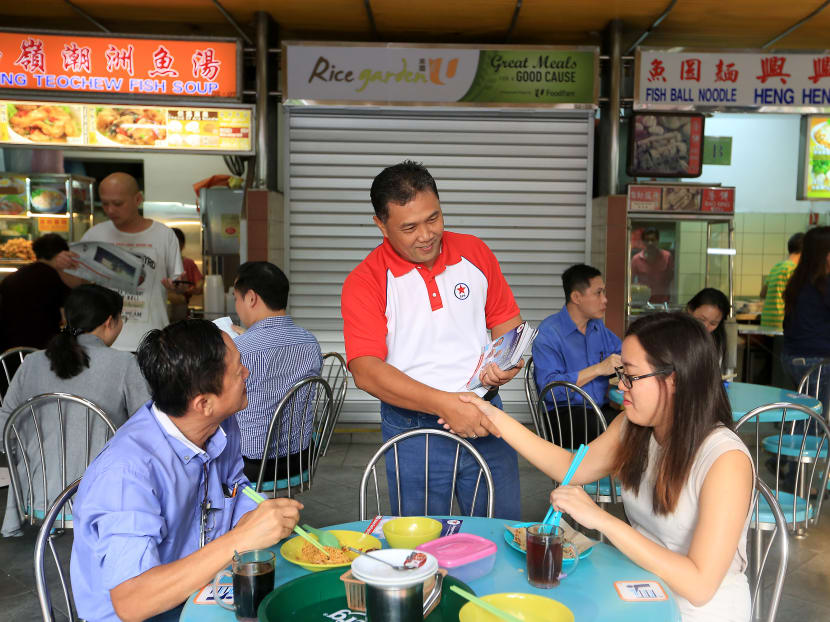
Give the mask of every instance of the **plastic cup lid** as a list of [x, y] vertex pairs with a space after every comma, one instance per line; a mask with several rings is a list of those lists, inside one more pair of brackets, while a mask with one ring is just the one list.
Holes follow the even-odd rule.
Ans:
[[373, 551], [369, 555], [361, 555], [352, 562], [352, 573], [354, 577], [370, 585], [380, 587], [399, 588], [408, 587], [423, 582], [438, 571], [438, 563], [436, 557], [426, 552], [427, 561], [419, 568], [408, 570], [397, 570], [379, 561], [373, 560], [372, 557], [376, 557], [397, 565], [403, 565], [404, 561], [413, 550], [409, 549], [386, 549]]

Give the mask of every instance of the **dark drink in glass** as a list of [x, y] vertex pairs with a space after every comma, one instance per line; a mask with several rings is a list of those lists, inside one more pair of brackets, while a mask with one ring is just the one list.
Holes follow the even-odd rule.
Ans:
[[260, 604], [265, 597], [274, 590], [275, 570], [273, 562], [255, 562], [238, 565], [233, 571], [233, 589], [236, 618], [241, 621], [257, 621], [257, 611]]
[[556, 587], [559, 583], [559, 577], [562, 568], [563, 548], [561, 538], [555, 537], [558, 530], [561, 534], [561, 529], [555, 530], [543, 525], [534, 525], [527, 530], [527, 574], [529, 583], [535, 587], [545, 589]]

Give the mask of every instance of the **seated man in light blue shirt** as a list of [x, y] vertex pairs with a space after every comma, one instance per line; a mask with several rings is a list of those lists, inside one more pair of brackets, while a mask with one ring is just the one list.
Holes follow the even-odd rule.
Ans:
[[246, 483], [239, 446], [239, 431], [231, 415], [246, 405], [245, 380], [248, 374], [231, 339], [209, 321], [187, 320], [147, 333], [136, 355], [153, 399], [143, 406], [122, 426], [86, 470], [73, 505], [74, 535], [70, 567], [72, 588], [79, 617], [90, 622], [124, 620], [178, 620], [181, 606], [191, 593], [210, 582], [215, 574], [230, 563], [234, 552], [269, 547], [288, 535], [299, 520], [300, 502], [288, 499], [267, 500], [258, 506], [239, 491]]
[[[540, 391], [549, 383], [555, 381], [566, 381], [581, 387], [602, 409], [608, 423], [617, 412], [608, 406], [608, 378], [621, 363], [621, 340], [605, 326], [602, 320], [607, 304], [604, 281], [598, 269], [582, 264], [577, 264], [567, 269], [562, 276], [566, 305], [562, 310], [546, 318], [539, 326], [539, 332], [532, 346], [536, 382]], [[574, 417], [573, 439], [576, 446], [583, 440], [585, 431], [581, 407]], [[560, 417], [563, 438], [559, 438], [558, 426], [553, 425], [555, 439], [566, 445], [570, 444], [570, 425], [566, 418]], [[567, 401], [564, 389], [555, 389], [554, 400], [561, 405]], [[593, 424], [588, 425], [588, 440], [597, 435]], [[582, 404], [583, 399], [578, 395], [571, 395], [570, 403]], [[553, 400], [546, 399], [549, 412], [553, 410]]]

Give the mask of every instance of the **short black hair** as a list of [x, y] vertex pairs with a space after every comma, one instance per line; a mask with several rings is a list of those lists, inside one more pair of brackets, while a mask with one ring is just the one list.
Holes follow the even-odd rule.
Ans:
[[185, 414], [191, 400], [199, 394], [221, 395], [226, 367], [225, 357], [227, 348], [219, 328], [210, 321], [197, 319], [179, 321], [164, 328], [151, 330], [143, 338], [136, 353], [139, 366], [148, 384], [152, 398], [160, 410], [170, 416], [177, 417]]
[[603, 274], [599, 270], [591, 266], [584, 264], [577, 264], [568, 268], [562, 275], [562, 282], [566, 300], [566, 304], [570, 302], [571, 293], [575, 290], [582, 292], [590, 286], [590, 280]]
[[183, 247], [185, 244], [185, 236], [182, 230], [178, 228], [172, 228], [172, 230], [178, 239], [179, 245]]
[[32, 248], [36, 258], [48, 261], [63, 251], [69, 251], [69, 246], [65, 239], [56, 233], [49, 233], [38, 238], [32, 243]]
[[438, 199], [439, 197], [435, 180], [424, 165], [408, 159], [398, 164], [385, 168], [374, 178], [370, 192], [370, 197], [374, 208], [375, 214], [380, 221], [385, 223], [389, 214], [388, 204], [404, 205], [408, 203], [418, 194], [424, 191], [431, 191]]
[[289, 290], [289, 282], [285, 274], [278, 266], [266, 261], [253, 261], [243, 263], [240, 267], [233, 287], [243, 296], [252, 289], [263, 300], [268, 308], [274, 311], [284, 310], [287, 306]]
[[659, 242], [660, 236], [660, 231], [655, 227], [648, 227], [642, 231], [641, 235], [641, 239], [643, 239], [649, 235], [654, 235]]
[[804, 235], [803, 231], [798, 233], [794, 234], [789, 238], [787, 246], [789, 254], [802, 253]]

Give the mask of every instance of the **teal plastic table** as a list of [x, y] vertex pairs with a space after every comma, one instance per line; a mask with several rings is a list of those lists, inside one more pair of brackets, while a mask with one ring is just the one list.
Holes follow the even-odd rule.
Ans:
[[[572, 610], [578, 622], [608, 621], [621, 622], [679, 622], [680, 616], [674, 597], [664, 582], [627, 559], [613, 547], [600, 543], [596, 544], [591, 554], [580, 562], [570, 576], [565, 577], [557, 587], [547, 590], [534, 588], [527, 581], [525, 555], [511, 548], [505, 541], [503, 535], [505, 521], [497, 519], [458, 517], [462, 519], [461, 532], [477, 534], [498, 544], [497, 558], [492, 572], [468, 583], [477, 595], [506, 592], [534, 593], [560, 601]], [[667, 596], [667, 600], [647, 602], [628, 602], [621, 599], [614, 585], [615, 581], [657, 581]], [[234, 622], [234, 615], [215, 604], [195, 604], [196, 593], [187, 600], [179, 622]], [[279, 545], [273, 548], [277, 556], [276, 581], [280, 585], [310, 572], [283, 559], [278, 551]], [[365, 530], [370, 521], [358, 521], [329, 527], [328, 529]]]
[[[737, 382], [730, 382], [726, 389], [732, 409], [733, 420], [737, 421], [750, 410], [763, 405], [779, 402], [786, 402], [803, 405], [820, 415], [822, 411], [822, 406], [819, 400], [785, 389], [754, 384]], [[761, 422], [771, 422], [780, 421], [781, 417], [780, 411], [771, 410], [761, 415]], [[612, 388], [609, 392], [609, 400], [618, 406], [622, 406], [623, 398], [622, 392], [617, 388]], [[795, 411], [788, 411], [787, 420], [797, 420], [806, 418], [802, 413]]]

